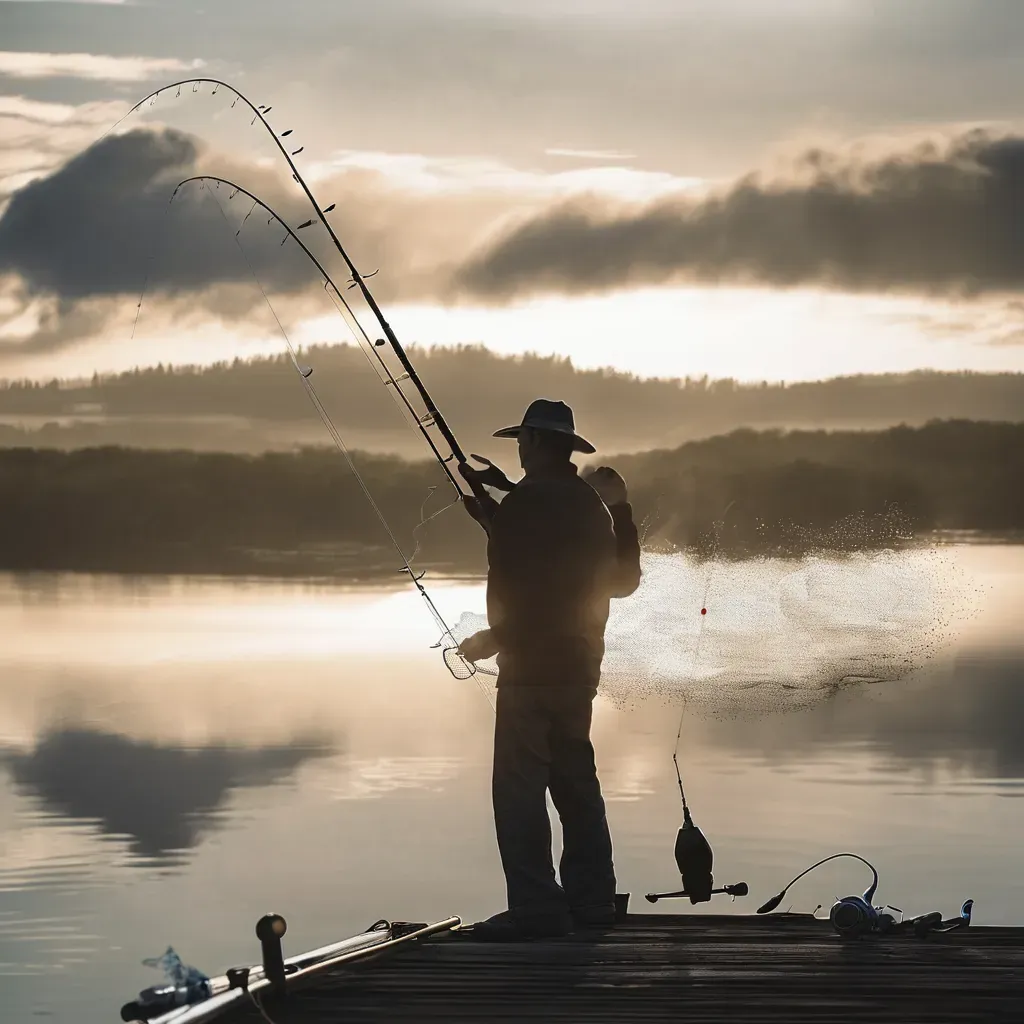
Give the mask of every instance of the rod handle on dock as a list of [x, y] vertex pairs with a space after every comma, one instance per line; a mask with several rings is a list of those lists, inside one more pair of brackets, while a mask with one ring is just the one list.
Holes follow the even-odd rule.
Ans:
[[267, 914], [258, 921], [255, 930], [261, 945], [263, 966], [266, 977], [275, 992], [283, 993], [285, 989], [285, 970], [281, 940], [288, 928], [284, 918], [276, 914]]
[[[741, 882], [711, 890], [711, 895], [722, 894], [730, 895], [735, 897], [748, 895], [749, 889], [746, 882]], [[678, 898], [688, 898], [690, 894], [684, 890], [672, 892], [660, 893], [650, 893], [645, 895], [645, 899], [651, 903], [656, 903], [659, 899]]]

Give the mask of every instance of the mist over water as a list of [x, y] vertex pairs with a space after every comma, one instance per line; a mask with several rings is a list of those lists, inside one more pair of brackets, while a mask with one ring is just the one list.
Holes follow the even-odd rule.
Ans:
[[[841, 688], [901, 679], [928, 663], [950, 644], [982, 606], [983, 589], [947, 550], [925, 549], [856, 553], [843, 557], [697, 561], [683, 554], [643, 553], [641, 587], [631, 599], [611, 602], [601, 693], [623, 710], [651, 700], [678, 705], [684, 701], [694, 714], [754, 715], [798, 709], [828, 698]], [[452, 631], [459, 640], [486, 626], [486, 617], [463, 611]], [[485, 675], [492, 678], [497, 668], [493, 660], [480, 664]]]
[[[491, 709], [473, 681], [452, 679], [435, 650], [436, 629], [413, 590], [243, 580], [28, 575], [0, 578], [0, 973], [6, 1020], [110, 1021], [124, 1001], [160, 978], [140, 963], [173, 944], [185, 960], [211, 973], [259, 958], [253, 923], [269, 909], [286, 915], [290, 953], [361, 930], [380, 917], [428, 921], [456, 913], [473, 920], [503, 907], [504, 889], [490, 817]], [[976, 923], [1024, 923], [1024, 883], [1017, 878], [1024, 823], [1016, 809], [1024, 790], [1024, 654], [1017, 616], [1024, 593], [1024, 548], [980, 546], [796, 561], [708, 562], [645, 555], [645, 582], [634, 598], [613, 605], [607, 676], [595, 710], [594, 740], [613, 833], [620, 890], [631, 892], [635, 910], [748, 913], [802, 867], [839, 849], [853, 849], [877, 863], [881, 896], [910, 912], [954, 912], [964, 898], [976, 899]], [[679, 885], [671, 849], [680, 809], [670, 757], [683, 707], [680, 759], [693, 814], [715, 849], [715, 880], [750, 884], [750, 898], [699, 907], [645, 904], [642, 894]], [[837, 861], [799, 883], [785, 906], [804, 912], [864, 885], [856, 867]], [[480, 584], [437, 584], [431, 593], [450, 622], [483, 609]]]

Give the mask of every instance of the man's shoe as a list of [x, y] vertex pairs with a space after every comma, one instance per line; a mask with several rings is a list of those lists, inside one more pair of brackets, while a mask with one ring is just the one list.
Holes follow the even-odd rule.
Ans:
[[573, 908], [571, 912], [574, 926], [581, 929], [598, 930], [612, 929], [617, 922], [616, 907], [612, 904], [607, 906], [603, 905]]
[[566, 936], [572, 932], [573, 921], [569, 913], [540, 916], [517, 915], [514, 911], [504, 911], [474, 925], [469, 930], [472, 937], [478, 941], [491, 942], [517, 942]]

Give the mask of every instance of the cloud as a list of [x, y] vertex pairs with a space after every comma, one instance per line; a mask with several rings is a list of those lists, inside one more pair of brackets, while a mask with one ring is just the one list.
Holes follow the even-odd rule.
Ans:
[[65, 122], [77, 116], [78, 108], [72, 105], [42, 102], [15, 95], [1, 95], [0, 100], [0, 117], [13, 117], [45, 124], [57, 124]]
[[878, 319], [888, 325], [909, 327], [921, 336], [941, 343], [966, 343], [992, 348], [1013, 347], [1024, 344], [1024, 300], [1002, 296], [979, 301], [925, 302], [914, 308], [905, 308], [882, 313]]
[[[202, 148], [194, 138], [173, 130], [137, 130], [104, 138], [44, 177], [36, 178], [14, 193], [0, 219], [0, 271], [21, 284], [23, 306], [40, 319], [37, 336], [7, 332], [7, 350], [51, 349], [60, 346], [63, 328], [68, 343], [84, 335], [70, 326], [93, 330], [99, 317], [96, 299], [137, 298], [145, 283], [147, 297], [186, 302], [193, 316], [198, 306], [228, 319], [244, 318], [253, 308], [253, 270], [263, 288], [275, 296], [299, 296], [320, 278], [294, 245], [282, 245], [283, 231], [260, 212], [242, 195], [190, 185], [168, 206], [175, 187], [184, 178], [209, 170], [236, 180], [265, 200], [294, 226], [309, 218], [310, 208], [297, 189], [263, 166], [239, 163]], [[513, 194], [504, 182], [477, 189], [445, 185], [446, 175], [435, 170], [431, 195], [386, 169], [348, 162], [320, 170], [316, 187], [324, 202], [338, 204], [331, 221], [359, 266], [367, 270], [384, 268], [376, 290], [382, 299], [436, 299], [465, 255], [482, 242], [482, 230], [520, 203], [540, 208], [551, 196]], [[315, 228], [302, 237], [326, 259], [330, 254], [322, 228]], [[243, 222], [241, 255], [234, 233]]]
[[[252, 283], [251, 273], [232, 235], [252, 206], [250, 201], [227, 190], [204, 193], [194, 184], [181, 192], [169, 211], [168, 202], [178, 181], [198, 173], [215, 171], [255, 192], [295, 226], [309, 218], [310, 209], [298, 190], [265, 166], [237, 161], [204, 149], [194, 138], [171, 129], [137, 130], [101, 139], [46, 176], [35, 178], [13, 193], [0, 221], [0, 272], [18, 276], [29, 300], [50, 296], [67, 306], [93, 297], [137, 295], [148, 272], [149, 287], [168, 296], [193, 293], [222, 284]], [[452, 293], [452, 283], [464, 261], [512, 215], [543, 212], [561, 197], [586, 188], [629, 196], [657, 196], [684, 188], [683, 178], [619, 169], [583, 169], [557, 174], [522, 172], [488, 161], [428, 159], [423, 156], [346, 152], [306, 168], [324, 204], [337, 204], [330, 221], [363, 270], [383, 269], [375, 290], [383, 300], [434, 301]], [[281, 247], [281, 229], [254, 213], [239, 238], [261, 284], [273, 293], [298, 293], [318, 278], [292, 245]], [[32, 117], [36, 121], [75, 124], [75, 109], [18, 101], [8, 105], [19, 118], [7, 128], [9, 138]], [[9, 172], [36, 176], [47, 161], [45, 136], [36, 126], [25, 136], [33, 146]], [[326, 240], [321, 227], [302, 236], [313, 248]], [[0, 138], [5, 129], [0, 105]], [[215, 304], [225, 297], [209, 292]]]
[[[92, 298], [75, 301], [63, 300], [53, 295], [27, 296], [19, 283], [8, 278], [0, 281], [0, 354], [43, 354], [60, 350], [76, 340], [96, 336], [117, 316], [120, 303], [111, 297]], [[10, 311], [3, 319], [4, 307]], [[178, 315], [176, 322], [184, 320], [184, 316]]]
[[5, 199], [37, 178], [52, 173], [70, 158], [87, 147], [107, 128], [126, 112], [128, 104], [118, 101], [101, 101], [75, 105], [44, 102], [17, 95], [0, 95], [0, 215]]
[[139, 82], [169, 74], [196, 70], [205, 64], [200, 59], [187, 62], [177, 59], [134, 56], [118, 57], [87, 53], [59, 53], [12, 51], [0, 51], [0, 76], [21, 79], [68, 77], [115, 82]]
[[547, 148], [544, 155], [582, 159], [584, 160], [615, 161], [636, 160], [636, 154], [611, 150], [583, 150], [567, 148]]
[[[623, 168], [590, 168], [554, 174], [517, 171], [495, 162], [442, 160], [423, 156], [346, 152], [308, 166], [320, 201], [337, 204], [330, 222], [363, 272], [383, 269], [374, 291], [383, 302], [500, 304], [538, 293], [578, 294], [689, 282], [741, 284], [772, 288], [817, 286], [850, 292], [900, 292], [952, 298], [1019, 293], [1024, 285], [1024, 249], [1017, 243], [1016, 211], [1024, 195], [1024, 139], [975, 129], [937, 140], [809, 149], [784, 165], [722, 186]], [[178, 130], [138, 130], [105, 137], [46, 175], [38, 169], [59, 156], [33, 151], [31, 168], [0, 168], [1, 173], [34, 177], [12, 194], [0, 218], [0, 269], [23, 302], [20, 332], [8, 329], [0, 346], [51, 350], [95, 331], [111, 310], [146, 287], [147, 299], [175, 303], [175, 315], [243, 321], [261, 304], [253, 280], [298, 313], [320, 284], [317, 274], [279, 229], [242, 196], [191, 185], [167, 205], [178, 181], [199, 173], [218, 172], [261, 196], [294, 226], [310, 218], [310, 208], [297, 188], [265, 163], [244, 163], [207, 149]], [[86, 132], [82, 115], [18, 100], [13, 121]], [[956, 335], [969, 328], [975, 304], [925, 328], [937, 336]], [[325, 231], [316, 225], [301, 236], [337, 272]], [[1011, 323], [995, 313], [983, 332], [996, 343], [1017, 344], [1005, 334]]]
[[[243, 164], [202, 148], [193, 137], [168, 129], [107, 136], [44, 177], [36, 178], [12, 194], [0, 220], [0, 274], [9, 277], [5, 294], [20, 290], [19, 328], [2, 331], [0, 347], [14, 354], [52, 350], [94, 334], [117, 306], [145, 291], [146, 303], [173, 303], [176, 317], [194, 319], [203, 312], [236, 322], [264, 312], [253, 278], [280, 304], [283, 296], [294, 304], [319, 289], [320, 277], [294, 244], [282, 245], [284, 232], [244, 196], [193, 184], [181, 190], [171, 206], [168, 202], [181, 179], [213, 170], [258, 194], [293, 226], [310, 218], [309, 206], [297, 188], [260, 164]], [[316, 186], [325, 203], [337, 203], [331, 222], [362, 269], [384, 268], [375, 291], [382, 300], [435, 298], [447, 285], [460, 261], [482, 241], [482, 229], [510, 210], [510, 192], [500, 185], [474, 190], [443, 185], [445, 174], [434, 174], [436, 188], [428, 198], [420, 188], [397, 182], [392, 170], [346, 162], [342, 166], [321, 169]], [[332, 254], [322, 227], [308, 230], [303, 237], [327, 261]], [[524, 200], [538, 208], [548, 197]]]
[[[881, 5], [855, 0], [791, 0], [767, 5], [761, 0], [642, 0], [638, 2], [551, 0], [307, 0], [298, 19], [292, 5], [256, 0], [207, 2], [200, 17], [176, 0], [150, 0], [135, 7], [65, 4], [29, 3], [5, 4], [0, 49], [206, 58], [226, 67], [248, 68], [246, 82], [266, 101], [294, 111], [293, 125], [312, 147], [341, 141], [356, 148], [485, 154], [521, 165], [551, 147], [627, 151], [648, 165], [690, 174], [732, 175], [757, 163], [765, 145], [824, 124], [853, 133], [900, 125], [1019, 117], [1024, 67], [1016, 58], [1024, 41], [1024, 7], [1016, 0], [987, 0], [980, 18], [977, 0], [894, 0]], [[62, 98], [79, 98], [83, 82], [69, 80], [45, 85]], [[343, 97], [324, 118], [323, 96]]]
[[987, 340], [986, 344], [992, 347], [1000, 348], [1019, 347], [1024, 346], [1024, 329], [1018, 327], [1014, 327], [998, 334]]
[[1020, 291], [1024, 285], [1024, 249], [1018, 223], [1024, 194], [1024, 138], [978, 130], [964, 132], [947, 141], [930, 141], [882, 153], [864, 147], [838, 150], [809, 149], [782, 175], [753, 174], [699, 201], [681, 195], [627, 208], [601, 197], [576, 198], [520, 222], [466, 263], [459, 275], [460, 290], [495, 300], [541, 292], [586, 293], [621, 287], [684, 281], [754, 283], [776, 287], [815, 285], [851, 291], [970, 295]]
[[[232, 231], [213, 203], [196, 189], [185, 191], [170, 210], [169, 201], [179, 181], [200, 171], [200, 150], [193, 138], [173, 130], [155, 132], [138, 130], [105, 138], [70, 161], [49, 177], [36, 180], [14, 194], [0, 222], [0, 271], [18, 275], [29, 297], [53, 296], [66, 306], [88, 298], [125, 295], [139, 290], [148, 274], [152, 289], [170, 294], [199, 292], [216, 283], [249, 279], [250, 273], [238, 253]], [[254, 233], [247, 247], [250, 260], [268, 287], [292, 291], [313, 280], [308, 265], [279, 256], [280, 232]], [[285, 213], [297, 212], [284, 203]]]

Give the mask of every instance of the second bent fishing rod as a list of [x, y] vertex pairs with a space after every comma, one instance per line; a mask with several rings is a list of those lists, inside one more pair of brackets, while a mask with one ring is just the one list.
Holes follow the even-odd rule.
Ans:
[[[268, 223], [276, 222], [286, 233], [285, 242], [290, 238], [316, 269], [343, 316], [349, 321], [357, 341], [361, 335], [370, 347], [372, 355], [366, 354], [368, 359], [376, 358], [383, 373], [377, 372], [385, 384], [393, 385], [398, 399], [414, 419], [416, 427], [424, 438], [463, 501], [469, 500], [456, 481], [447, 464], [455, 455], [444, 458], [427, 430], [427, 417], [419, 417], [400, 385], [401, 378], [396, 378], [370, 341], [344, 296], [323, 264], [302, 240], [294, 229], [271, 207], [256, 195], [235, 182], [213, 175], [195, 175], [180, 182], [169, 199], [172, 204], [180, 191], [190, 183], [198, 183], [202, 189], [209, 183], [215, 188], [223, 185], [232, 190], [228, 201], [241, 193], [254, 204], [235, 233], [235, 239], [271, 311], [273, 307], [239, 240], [242, 228], [257, 206], [270, 216]], [[441, 633], [441, 638], [434, 647], [442, 647], [447, 637], [453, 645], [443, 649], [444, 664], [456, 679], [477, 676], [477, 667], [463, 656], [451, 630], [422, 583], [423, 573], [414, 571], [411, 559], [395, 535], [352, 459], [351, 454], [309, 380], [314, 369], [299, 364], [296, 352], [286, 332], [278, 319], [292, 362], [320, 416], [346, 461], [403, 562], [402, 572], [408, 573], [411, 582], [425, 602]], [[481, 683], [481, 689], [493, 710], [494, 704], [486, 688]], [[309, 226], [308, 220], [297, 229]], [[221, 209], [227, 223], [225, 211]]]
[[[341, 242], [326, 216], [334, 206], [322, 208], [293, 160], [293, 155], [281, 140], [292, 132], [290, 128], [279, 136], [264, 116], [273, 108], [264, 105], [256, 106], [240, 91], [226, 82], [210, 78], [193, 78], [172, 83], [152, 92], [137, 103], [125, 117], [170, 89], [177, 89], [179, 97], [182, 86], [192, 85], [194, 93], [201, 84], [213, 85], [215, 94], [221, 87], [236, 97], [232, 105], [241, 101], [253, 114], [253, 125], [258, 120], [272, 137], [277, 148], [289, 166], [293, 177], [314, 209], [316, 216], [310, 223], [322, 223], [351, 276], [351, 281], [359, 290], [404, 371], [403, 378], [413, 383], [426, 411], [426, 417], [416, 416], [417, 425], [448, 478], [463, 500], [468, 497], [448, 464], [454, 460], [460, 468], [468, 466], [468, 460], [451, 429], [430, 395], [391, 326], [386, 319], [368, 286]], [[430, 426], [436, 427], [451, 453], [447, 458], [442, 455], [427, 432]], [[479, 500], [486, 500], [488, 496], [480, 483], [467, 479], [472, 495]], [[339, 290], [319, 262], [314, 262], [340, 299]], [[393, 376], [385, 366], [390, 382], [401, 394], [400, 379]], [[297, 236], [289, 228], [289, 234], [298, 242]], [[238, 189], [255, 200], [254, 196], [240, 188]], [[312, 253], [303, 245], [307, 253], [312, 259]], [[372, 347], [380, 342], [370, 341]]]

